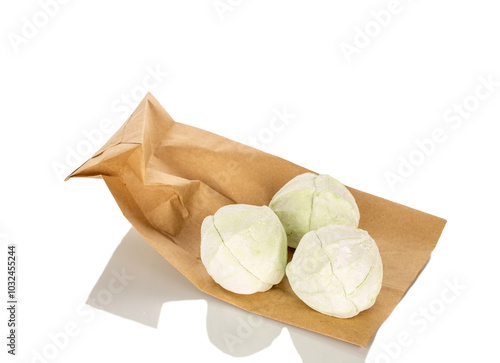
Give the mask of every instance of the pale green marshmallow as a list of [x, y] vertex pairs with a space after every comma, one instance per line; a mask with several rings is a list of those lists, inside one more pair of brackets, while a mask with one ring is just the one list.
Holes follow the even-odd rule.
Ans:
[[348, 318], [356, 315], [360, 312], [369, 308], [374, 304], [381, 288], [383, 273], [382, 260], [375, 242], [366, 231], [360, 229], [337, 225], [330, 225], [308, 233], [304, 235], [297, 248], [290, 263], [286, 266], [286, 274], [293, 290], [302, 301], [312, 308], [324, 314], [341, 318]]
[[201, 229], [201, 259], [208, 272], [216, 282], [226, 289], [235, 293], [246, 294], [269, 290], [272, 286], [280, 282], [284, 276], [287, 259], [287, 244], [286, 235], [278, 217], [269, 207], [240, 204], [235, 204], [222, 207], [213, 216], [209, 216], [204, 219]]
[[327, 175], [318, 175], [311, 173], [306, 173], [297, 176], [291, 180], [280, 189], [272, 199], [269, 206], [279, 217], [285, 229], [290, 247], [296, 248], [303, 235], [308, 232], [330, 224], [338, 224], [353, 227], [358, 227], [360, 215], [355, 199], [346, 187], [335, 179]]

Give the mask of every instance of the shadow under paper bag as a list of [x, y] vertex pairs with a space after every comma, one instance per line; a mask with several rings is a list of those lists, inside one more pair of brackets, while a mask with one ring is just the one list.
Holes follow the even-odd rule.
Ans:
[[[175, 301], [203, 299], [207, 301], [207, 314], [206, 325], [208, 337], [214, 346], [226, 353], [236, 357], [248, 356], [266, 348], [281, 334], [284, 327], [288, 328], [293, 343], [304, 362], [308, 363], [327, 362], [350, 363], [363, 363], [369, 351], [369, 346], [363, 348], [309, 331], [284, 324], [243, 310], [221, 301], [196, 289], [187, 279], [159, 254], [132, 228], [126, 235], [114, 253], [89, 296], [87, 303], [96, 308], [153, 327], [157, 327], [162, 307], [168, 310], [168, 302]], [[114, 292], [109, 299], [110, 285]], [[177, 329], [168, 326], [164, 329]]]
[[[446, 223], [443, 219], [348, 187], [356, 200], [361, 214], [360, 227], [368, 232], [376, 241], [384, 264], [384, 277], [381, 291], [374, 306], [351, 319], [340, 319], [324, 315], [309, 308], [293, 292], [286, 277], [269, 291], [247, 295], [239, 295], [224, 289], [209, 276], [200, 259], [200, 228], [202, 220], [224, 205], [235, 203], [267, 205], [275, 193], [290, 179], [309, 170], [277, 157], [203, 130], [174, 121], [152, 95], [148, 94], [126, 122], [96, 154], [68, 177], [102, 177], [125, 216], [145, 240], [200, 290], [250, 312], [361, 346], [365, 346], [392, 311], [415, 279], [430, 256]], [[227, 165], [233, 166], [228, 174]]]

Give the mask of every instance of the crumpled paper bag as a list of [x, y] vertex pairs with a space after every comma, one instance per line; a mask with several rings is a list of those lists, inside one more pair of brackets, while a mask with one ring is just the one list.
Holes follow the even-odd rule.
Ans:
[[[275, 193], [290, 179], [309, 170], [280, 158], [209, 132], [174, 121], [151, 94], [147, 94], [127, 121], [96, 154], [66, 178], [77, 177], [102, 177], [125, 216], [139, 233], [166, 259], [202, 291], [248, 311], [358, 345], [365, 346], [376, 331], [393, 310], [429, 258], [445, 225], [445, 220], [349, 187], [357, 202], [361, 213], [360, 228], [367, 230], [377, 243], [382, 257], [384, 268], [383, 286], [374, 306], [351, 319], [340, 319], [324, 315], [308, 307], [293, 292], [286, 277], [269, 291], [246, 295], [239, 295], [223, 289], [208, 274], [200, 259], [200, 229], [203, 219], [225, 205], [233, 203], [267, 205]], [[289, 248], [289, 259], [294, 251]]]

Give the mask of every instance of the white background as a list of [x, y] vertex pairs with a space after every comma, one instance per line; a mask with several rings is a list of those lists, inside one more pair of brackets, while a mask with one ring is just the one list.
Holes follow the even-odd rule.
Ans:
[[[500, 250], [498, 233], [499, 209], [498, 139], [500, 108], [500, 26], [497, 1], [401, 1], [397, 6], [387, 1], [220, 1], [231, 10], [216, 10], [212, 1], [71, 1], [47, 8], [37, 1], [2, 2], [0, 12], [1, 187], [0, 191], [1, 285], [5, 286], [6, 244], [17, 243], [19, 258], [19, 355], [9, 361], [33, 363], [36, 352], [51, 355], [49, 362], [95, 362], [278, 361], [296, 362], [312, 360], [297, 350], [293, 338], [301, 333], [284, 325], [260, 348], [254, 350], [246, 337], [235, 345], [245, 357], [237, 358], [213, 342], [207, 320], [207, 300], [202, 297], [164, 303], [157, 328], [83, 305], [130, 226], [101, 180], [78, 179], [62, 181], [77, 165], [77, 148], [82, 162], [101, 146], [126, 119], [140, 101], [143, 81], [174, 119], [246, 143], [251, 136], [260, 138], [261, 148], [313, 170], [334, 176], [344, 184], [447, 219], [448, 223], [426, 269], [376, 335], [366, 360], [370, 362], [444, 362], [494, 361], [496, 355], [499, 293], [495, 284]], [[308, 336], [317, 355], [316, 361], [339, 362], [326, 340], [314, 334]], [[269, 133], [273, 109], [284, 109], [296, 116], [285, 129]], [[388, 172], [397, 174], [401, 162], [410, 158], [419, 165], [403, 172], [393, 189], [385, 178]], [[78, 332], [54, 352], [52, 338], [73, 323]], [[442, 139], [424, 155], [415, 143], [431, 137], [440, 128]], [[89, 151], [86, 133], [95, 133], [104, 124], [107, 128]], [[452, 109], [465, 103], [470, 112], [461, 118]], [[399, 334], [406, 334], [410, 344], [397, 348]], [[3, 337], [7, 318], [2, 308], [0, 327]], [[489, 78], [493, 85], [490, 92], [479, 84]], [[153, 68], [161, 70], [158, 79], [147, 78]], [[446, 289], [449, 284], [462, 286], [455, 295]], [[350, 58], [341, 49], [358, 46]], [[1, 362], [8, 355], [2, 337]], [[179, 276], [180, 285], [190, 286]]]

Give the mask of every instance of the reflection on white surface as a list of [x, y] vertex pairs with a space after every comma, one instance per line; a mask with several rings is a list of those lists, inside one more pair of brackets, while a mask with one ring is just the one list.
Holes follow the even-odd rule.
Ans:
[[[205, 299], [207, 303], [207, 335], [212, 344], [222, 351], [236, 357], [247, 356], [267, 348], [281, 333], [282, 328], [288, 328], [294, 344], [303, 361], [316, 363], [323, 362], [356, 363], [364, 362], [373, 338], [365, 349], [360, 347], [253, 314], [217, 299], [200, 291], [145, 241], [132, 227], [114, 253], [92, 291], [87, 302], [91, 306], [152, 327], [157, 327], [162, 306], [165, 302], [196, 299]], [[134, 278], [127, 279], [127, 288], [104, 303], [100, 303], [100, 292], [109, 288], [109, 282], [116, 278], [118, 271]]]
[[[99, 279], [95, 285], [87, 301], [89, 305], [152, 327], [157, 327], [162, 306], [165, 302], [181, 300], [200, 299], [206, 297], [145, 241], [135, 229], [131, 228], [115, 251]], [[127, 288], [117, 294], [114, 294], [112, 300], [103, 301], [100, 292], [109, 289], [109, 281], [116, 279], [116, 271], [121, 272], [124, 268], [127, 275], [132, 275], [133, 279], [128, 282]]]

